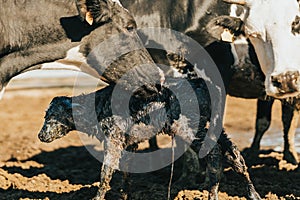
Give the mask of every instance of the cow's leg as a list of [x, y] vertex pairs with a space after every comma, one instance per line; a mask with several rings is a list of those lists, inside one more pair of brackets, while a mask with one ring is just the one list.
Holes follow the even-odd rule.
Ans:
[[212, 200], [217, 200], [218, 198], [218, 193], [219, 185], [221, 178], [222, 173], [223, 171], [223, 167], [222, 162], [223, 162], [221, 149], [219, 145], [220, 144], [216, 144], [207, 156], [206, 158], [207, 164], [207, 169], [209, 181], [209, 199]]
[[259, 152], [260, 146], [260, 142], [265, 132], [266, 132], [270, 125], [271, 119], [271, 114], [272, 106], [274, 102], [274, 100], [262, 100], [258, 99], [257, 104], [256, 127], [255, 125], [255, 135], [249, 151], [247, 154], [247, 156], [251, 159], [257, 158]]
[[284, 155], [284, 159], [288, 162], [294, 164], [298, 164], [298, 158], [297, 153], [294, 147], [294, 139], [299, 117], [299, 111], [293, 105], [286, 102], [282, 102], [282, 119], [284, 130]]
[[103, 200], [105, 197], [106, 192], [110, 189], [109, 183], [111, 181], [114, 170], [119, 168], [119, 163], [121, 156], [121, 154], [124, 148], [125, 144], [125, 135], [123, 131], [122, 131], [117, 127], [110, 132], [106, 139], [105, 146], [105, 151], [103, 163], [101, 171], [100, 180], [100, 185], [97, 194], [94, 198], [94, 200]]
[[259, 195], [256, 191], [254, 186], [250, 178], [250, 176], [247, 170], [247, 167], [245, 163], [244, 159], [241, 154], [236, 145], [235, 145], [228, 139], [226, 134], [224, 133], [225, 134], [221, 134], [219, 141], [220, 144], [226, 160], [230, 165], [236, 173], [243, 177], [243, 178], [247, 185], [247, 194], [249, 199], [254, 200], [259, 200], [261, 199]]

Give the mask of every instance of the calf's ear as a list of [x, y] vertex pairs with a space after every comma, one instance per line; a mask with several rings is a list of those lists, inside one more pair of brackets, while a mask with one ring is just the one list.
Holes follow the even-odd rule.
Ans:
[[233, 41], [236, 36], [244, 34], [244, 25], [243, 21], [239, 18], [227, 16], [221, 16], [214, 18], [206, 25], [206, 29], [209, 34], [214, 38], [218, 40], [229, 42], [233, 42]]
[[110, 11], [108, 3], [109, 5], [109, 0], [76, 0], [76, 4], [79, 14], [79, 15], [84, 22], [84, 20], [91, 25], [95, 23], [102, 23], [108, 21], [110, 18]]
[[77, 103], [73, 103], [71, 104], [72, 112], [73, 116], [79, 116], [84, 114], [86, 110], [85, 107]]

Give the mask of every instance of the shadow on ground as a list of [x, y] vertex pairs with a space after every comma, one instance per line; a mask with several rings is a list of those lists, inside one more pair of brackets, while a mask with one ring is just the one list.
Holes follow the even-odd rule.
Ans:
[[[101, 165], [99, 161], [89, 154], [85, 147], [69, 147], [47, 152], [43, 152], [26, 160], [21, 160], [12, 159], [6, 162], [13, 162], [24, 163], [29, 161], [33, 161], [43, 165], [41, 168], [33, 167], [26, 169], [19, 167], [9, 167], [5, 165], [1, 168], [10, 175], [19, 174], [24, 178], [36, 178], [36, 188], [18, 188], [13, 184], [6, 189], [0, 188], [0, 199], [18, 199], [22, 198], [37, 199], [73, 199], [71, 200], [91, 199], [96, 193], [96, 188], [95, 184], [99, 179], [99, 174]], [[275, 194], [282, 197], [293, 194], [293, 197], [300, 197], [300, 174], [299, 170], [288, 171], [287, 169], [280, 167], [279, 153], [275, 152], [266, 152], [266, 154], [261, 153], [262, 157], [257, 159], [257, 163], [249, 170], [258, 192], [263, 196], [269, 193]], [[142, 199], [146, 200], [154, 199], [161, 200], [166, 199], [170, 174], [170, 166], [154, 172], [139, 174], [130, 174], [128, 179], [128, 188], [124, 186], [123, 178], [124, 174], [120, 172], [116, 173], [111, 183], [112, 189], [107, 195], [106, 199], [110, 200], [121, 199], [123, 194], [131, 193], [130, 199]], [[172, 197], [175, 198], [179, 191], [186, 190], [199, 190], [207, 189], [204, 183], [205, 177], [204, 173], [199, 166], [198, 160], [194, 159], [196, 154], [188, 151], [176, 162], [172, 187]], [[242, 183], [242, 179], [235, 174], [231, 169], [226, 168], [222, 180], [220, 187], [220, 191], [228, 194], [225, 195], [243, 197], [246, 195], [245, 187]], [[42, 191], [38, 189], [40, 184], [46, 184], [43, 182], [39, 182], [38, 176], [44, 174], [52, 180], [57, 180], [62, 182], [67, 180], [69, 184], [73, 184], [80, 185], [79, 189], [75, 190], [65, 188], [65, 191]], [[5, 177], [8, 182], [10, 177]]]

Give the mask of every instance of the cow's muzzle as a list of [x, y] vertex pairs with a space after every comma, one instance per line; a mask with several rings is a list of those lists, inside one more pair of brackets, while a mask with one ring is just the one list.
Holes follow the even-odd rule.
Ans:
[[291, 94], [290, 96], [294, 96], [292, 94], [293, 94], [298, 95], [296, 94], [300, 92], [300, 88], [299, 79], [300, 73], [297, 71], [287, 71], [289, 72], [281, 73], [276, 75], [272, 75], [271, 78], [271, 82], [273, 86], [273, 87], [277, 88], [278, 93], [281, 97], [282, 96]]

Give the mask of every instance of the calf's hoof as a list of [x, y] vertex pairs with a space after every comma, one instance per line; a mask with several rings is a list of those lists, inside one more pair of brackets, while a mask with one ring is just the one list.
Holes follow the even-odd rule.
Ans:
[[253, 185], [249, 185], [248, 190], [248, 199], [253, 200], [261, 200], [261, 197], [260, 196], [256, 191]]

